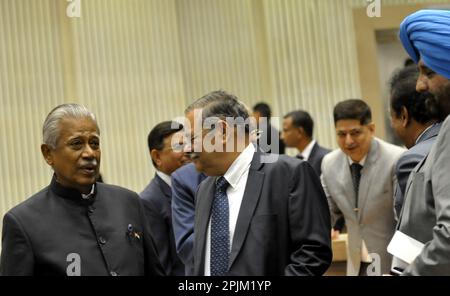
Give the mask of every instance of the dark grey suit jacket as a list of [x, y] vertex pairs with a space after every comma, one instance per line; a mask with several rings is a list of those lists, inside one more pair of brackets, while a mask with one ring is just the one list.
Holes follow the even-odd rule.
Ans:
[[83, 200], [80, 193], [76, 190], [62, 186], [53, 179], [50, 185], [9, 211], [3, 218], [2, 250], [0, 268], [0, 275], [38, 275], [65, 276], [72, 263], [77, 263], [71, 256], [76, 253], [79, 257], [79, 265], [80, 275], [98, 276], [109, 275], [163, 275], [163, 271], [158, 259], [145, 217], [143, 207], [136, 193], [116, 186], [96, 182], [94, 198]]
[[441, 127], [442, 123], [437, 123], [431, 127], [421, 135], [417, 142], [418, 143], [409, 149], [410, 150], [405, 151], [399, 159], [397, 163], [395, 172], [397, 177], [397, 183], [394, 194], [395, 198], [395, 207], [397, 218], [400, 214], [403, 203], [406, 186], [409, 177], [411, 172], [416, 166], [429, 152], [432, 146], [436, 139]]
[[397, 228], [400, 231], [424, 244], [424, 248], [418, 256], [405, 270], [404, 275], [450, 275], [450, 195], [450, 180], [449, 176], [450, 160], [450, 117], [447, 117], [442, 126], [438, 136], [427, 157], [419, 163], [411, 173], [406, 189], [404, 205], [399, 220]]
[[[332, 257], [330, 234], [331, 229], [330, 215], [326, 199], [319, 178], [307, 162], [281, 155], [275, 163], [263, 163], [260, 158], [268, 154], [256, 152], [251, 163], [247, 183], [239, 213], [231, 250], [228, 275], [233, 276], [256, 275], [322, 275], [329, 267]], [[206, 238], [215, 186], [216, 178], [211, 177], [202, 182], [196, 194], [196, 204], [194, 252], [194, 275], [204, 275]]]
[[308, 161], [316, 172], [319, 177], [320, 177], [321, 173], [321, 165], [323, 157], [330, 152], [332, 151], [321, 146], [316, 142], [312, 150], [308, 159]]
[[164, 268], [167, 275], [178, 276], [185, 275], [185, 267], [177, 255], [176, 251], [174, 234], [173, 230], [171, 204], [172, 195], [170, 186], [163, 181], [156, 173], [154, 178], [146, 188], [140, 194], [144, 207], [147, 219], [151, 228], [151, 233], [156, 246], [157, 251], [160, 261]]

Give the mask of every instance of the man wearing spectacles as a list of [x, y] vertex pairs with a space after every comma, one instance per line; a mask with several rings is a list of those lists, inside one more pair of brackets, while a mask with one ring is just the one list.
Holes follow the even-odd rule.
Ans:
[[263, 152], [253, 145], [252, 138], [253, 126], [247, 108], [237, 97], [224, 91], [214, 91], [193, 102], [185, 111], [187, 119], [185, 129], [192, 141], [184, 150], [190, 155], [197, 170], [209, 176], [200, 184], [195, 197], [194, 256], [194, 275], [217, 276], [317, 275], [322, 275], [328, 268], [331, 262], [330, 217], [327, 202], [318, 177], [309, 163], [283, 155], [269, 154]]
[[155, 126], [148, 135], [148, 147], [152, 162], [156, 170], [156, 174], [149, 184], [140, 194], [142, 200], [145, 207], [147, 219], [149, 220], [153, 237], [161, 264], [165, 270], [167, 275], [184, 275], [184, 266], [178, 257], [176, 251], [172, 224], [171, 205], [172, 194], [171, 191], [171, 174], [177, 169], [188, 162], [183, 152], [183, 144], [182, 125], [171, 121], [165, 121]]

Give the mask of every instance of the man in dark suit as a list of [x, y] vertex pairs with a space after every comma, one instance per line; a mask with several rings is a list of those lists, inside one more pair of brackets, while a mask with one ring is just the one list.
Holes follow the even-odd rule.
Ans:
[[155, 176], [147, 186], [140, 194], [152, 232], [159, 258], [167, 274], [175, 276], [185, 275], [184, 265], [178, 257], [176, 252], [172, 222], [172, 217], [171, 204], [172, 200], [171, 185], [171, 174], [189, 160], [183, 154], [182, 141], [183, 136], [180, 131], [183, 125], [170, 121], [166, 121], [156, 125], [150, 132], [147, 139], [149, 151], [153, 165], [156, 170]]
[[253, 116], [257, 123], [260, 134], [258, 140], [258, 144], [261, 150], [268, 153], [283, 154], [285, 153], [285, 146], [284, 142], [280, 138], [280, 132], [271, 123], [271, 118], [272, 114], [270, 106], [266, 103], [260, 102], [253, 106]]
[[94, 115], [83, 106], [75, 104], [63, 104], [52, 110], [44, 122], [41, 150], [46, 162], [54, 169], [54, 175], [50, 185], [9, 211], [3, 218], [2, 251], [0, 265], [0, 275], [112, 275], [164, 275], [156, 253], [142, 206], [136, 193], [116, 186], [96, 182], [100, 164], [100, 132]]
[[190, 163], [178, 169], [171, 175], [172, 185], [172, 218], [176, 249], [178, 256], [185, 265], [186, 275], [191, 275], [193, 272], [193, 251], [195, 211], [195, 195], [199, 185], [207, 176], [202, 173], [197, 171], [194, 164]]
[[295, 157], [309, 162], [319, 177], [321, 174], [321, 165], [323, 157], [331, 150], [321, 147], [313, 137], [313, 131], [314, 123], [309, 113], [302, 110], [296, 110], [298, 111], [293, 111], [285, 115], [283, 121], [283, 128], [281, 138], [287, 147], [298, 148], [299, 154]]
[[215, 91], [197, 100], [188, 107], [185, 112], [189, 121], [187, 131], [190, 131], [191, 142], [185, 148], [193, 160], [197, 169], [210, 177], [201, 183], [196, 195], [196, 201], [194, 253], [194, 275], [227, 275], [231, 276], [252, 275], [321, 275], [327, 270], [331, 262], [330, 215], [324, 193], [319, 179], [310, 165], [306, 162], [281, 155], [271, 155], [256, 150], [250, 139], [249, 115], [245, 106], [234, 96], [223, 91]]
[[[300, 152], [295, 156], [298, 158], [309, 162], [319, 177], [321, 176], [321, 166], [323, 157], [331, 151], [319, 145], [316, 140], [313, 139], [313, 130], [314, 124], [313, 120], [308, 112], [301, 110], [293, 111], [285, 115], [283, 121], [283, 129], [281, 134], [281, 138], [285, 144], [286, 147], [292, 147], [297, 148]], [[333, 234], [332, 238], [338, 238], [340, 232], [342, 232], [345, 226], [345, 220], [343, 216], [342, 218], [337, 219], [333, 227]]]
[[405, 151], [398, 160], [395, 171], [397, 178], [397, 184], [394, 192], [395, 200], [395, 210], [398, 218], [402, 207], [406, 186], [410, 173], [414, 168], [429, 152], [439, 132], [441, 125], [438, 121], [439, 116], [437, 103], [434, 97], [428, 93], [418, 93], [415, 88], [419, 72], [416, 66], [414, 65], [402, 69], [394, 74], [390, 82], [391, 90], [390, 104], [391, 126], [396, 134], [409, 150]]

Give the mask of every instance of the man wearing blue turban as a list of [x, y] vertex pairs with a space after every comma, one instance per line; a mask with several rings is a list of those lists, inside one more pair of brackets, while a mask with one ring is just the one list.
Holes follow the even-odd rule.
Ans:
[[[416, 258], [409, 263], [403, 262], [403, 275], [450, 275], [450, 178], [448, 173], [450, 169], [450, 115], [450, 62], [450, 11], [442, 10], [421, 10], [407, 17], [400, 26], [400, 38], [404, 47], [410, 56], [419, 66], [420, 74], [416, 86], [417, 91], [422, 92], [427, 91], [435, 95], [439, 105], [442, 119], [445, 119], [437, 139], [428, 156], [415, 167], [408, 182], [405, 201], [397, 226], [397, 230], [422, 243], [423, 247]], [[401, 262], [398, 258], [394, 258], [394, 264]]]

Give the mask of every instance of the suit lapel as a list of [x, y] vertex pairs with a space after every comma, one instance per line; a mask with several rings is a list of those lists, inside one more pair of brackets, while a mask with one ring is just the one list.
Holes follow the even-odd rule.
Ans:
[[309, 156], [308, 161], [308, 162], [313, 163], [315, 160], [316, 154], [318, 150], [318, 146], [317, 142], [316, 142], [313, 147]]
[[372, 180], [377, 180], [376, 176], [373, 176], [374, 172], [374, 166], [377, 162], [379, 155], [379, 142], [375, 139], [373, 139], [371, 145], [366, 161], [361, 172], [361, 178], [360, 182], [359, 191], [358, 207], [360, 210], [358, 213], [358, 218], [361, 218], [362, 212], [365, 207], [369, 194], [370, 195], [369, 191]]
[[421, 135], [417, 142], [418, 143], [425, 141], [429, 139], [437, 136], [440, 130], [442, 123], [436, 123], [426, 131], [425, 131], [423, 135]]
[[230, 269], [238, 254], [246, 237], [254, 212], [259, 200], [264, 180], [264, 172], [260, 171], [262, 166], [261, 159], [262, 152], [255, 152], [250, 168], [242, 202], [239, 212], [234, 235], [233, 239], [229, 265]]
[[409, 181], [408, 179], [407, 185], [405, 189], [403, 205], [399, 215], [399, 218], [397, 224], [396, 229], [399, 230], [402, 222], [403, 215], [409, 215], [410, 206], [404, 206], [406, 205], [410, 202], [409, 199], [411, 198], [409, 192], [414, 182], [413, 178], [414, 179], [417, 173], [418, 172], [422, 171], [422, 168], [424, 164], [425, 164], [428, 157], [428, 155], [426, 155], [416, 166], [411, 172], [410, 174], [412, 175], [410, 179]]
[[205, 262], [204, 262], [207, 231], [214, 194], [216, 178], [209, 178], [204, 181], [205, 184], [203, 188], [197, 192], [196, 197], [195, 224], [195, 228], [194, 235], [195, 235], [194, 246], [195, 250], [194, 255], [195, 268], [196, 274], [202, 274], [204, 267]]
[[155, 176], [156, 182], [157, 180], [158, 185], [165, 196], [167, 199], [168, 197], [170, 201], [171, 199], [171, 189], [169, 185], [160, 177], [156, 174]]

